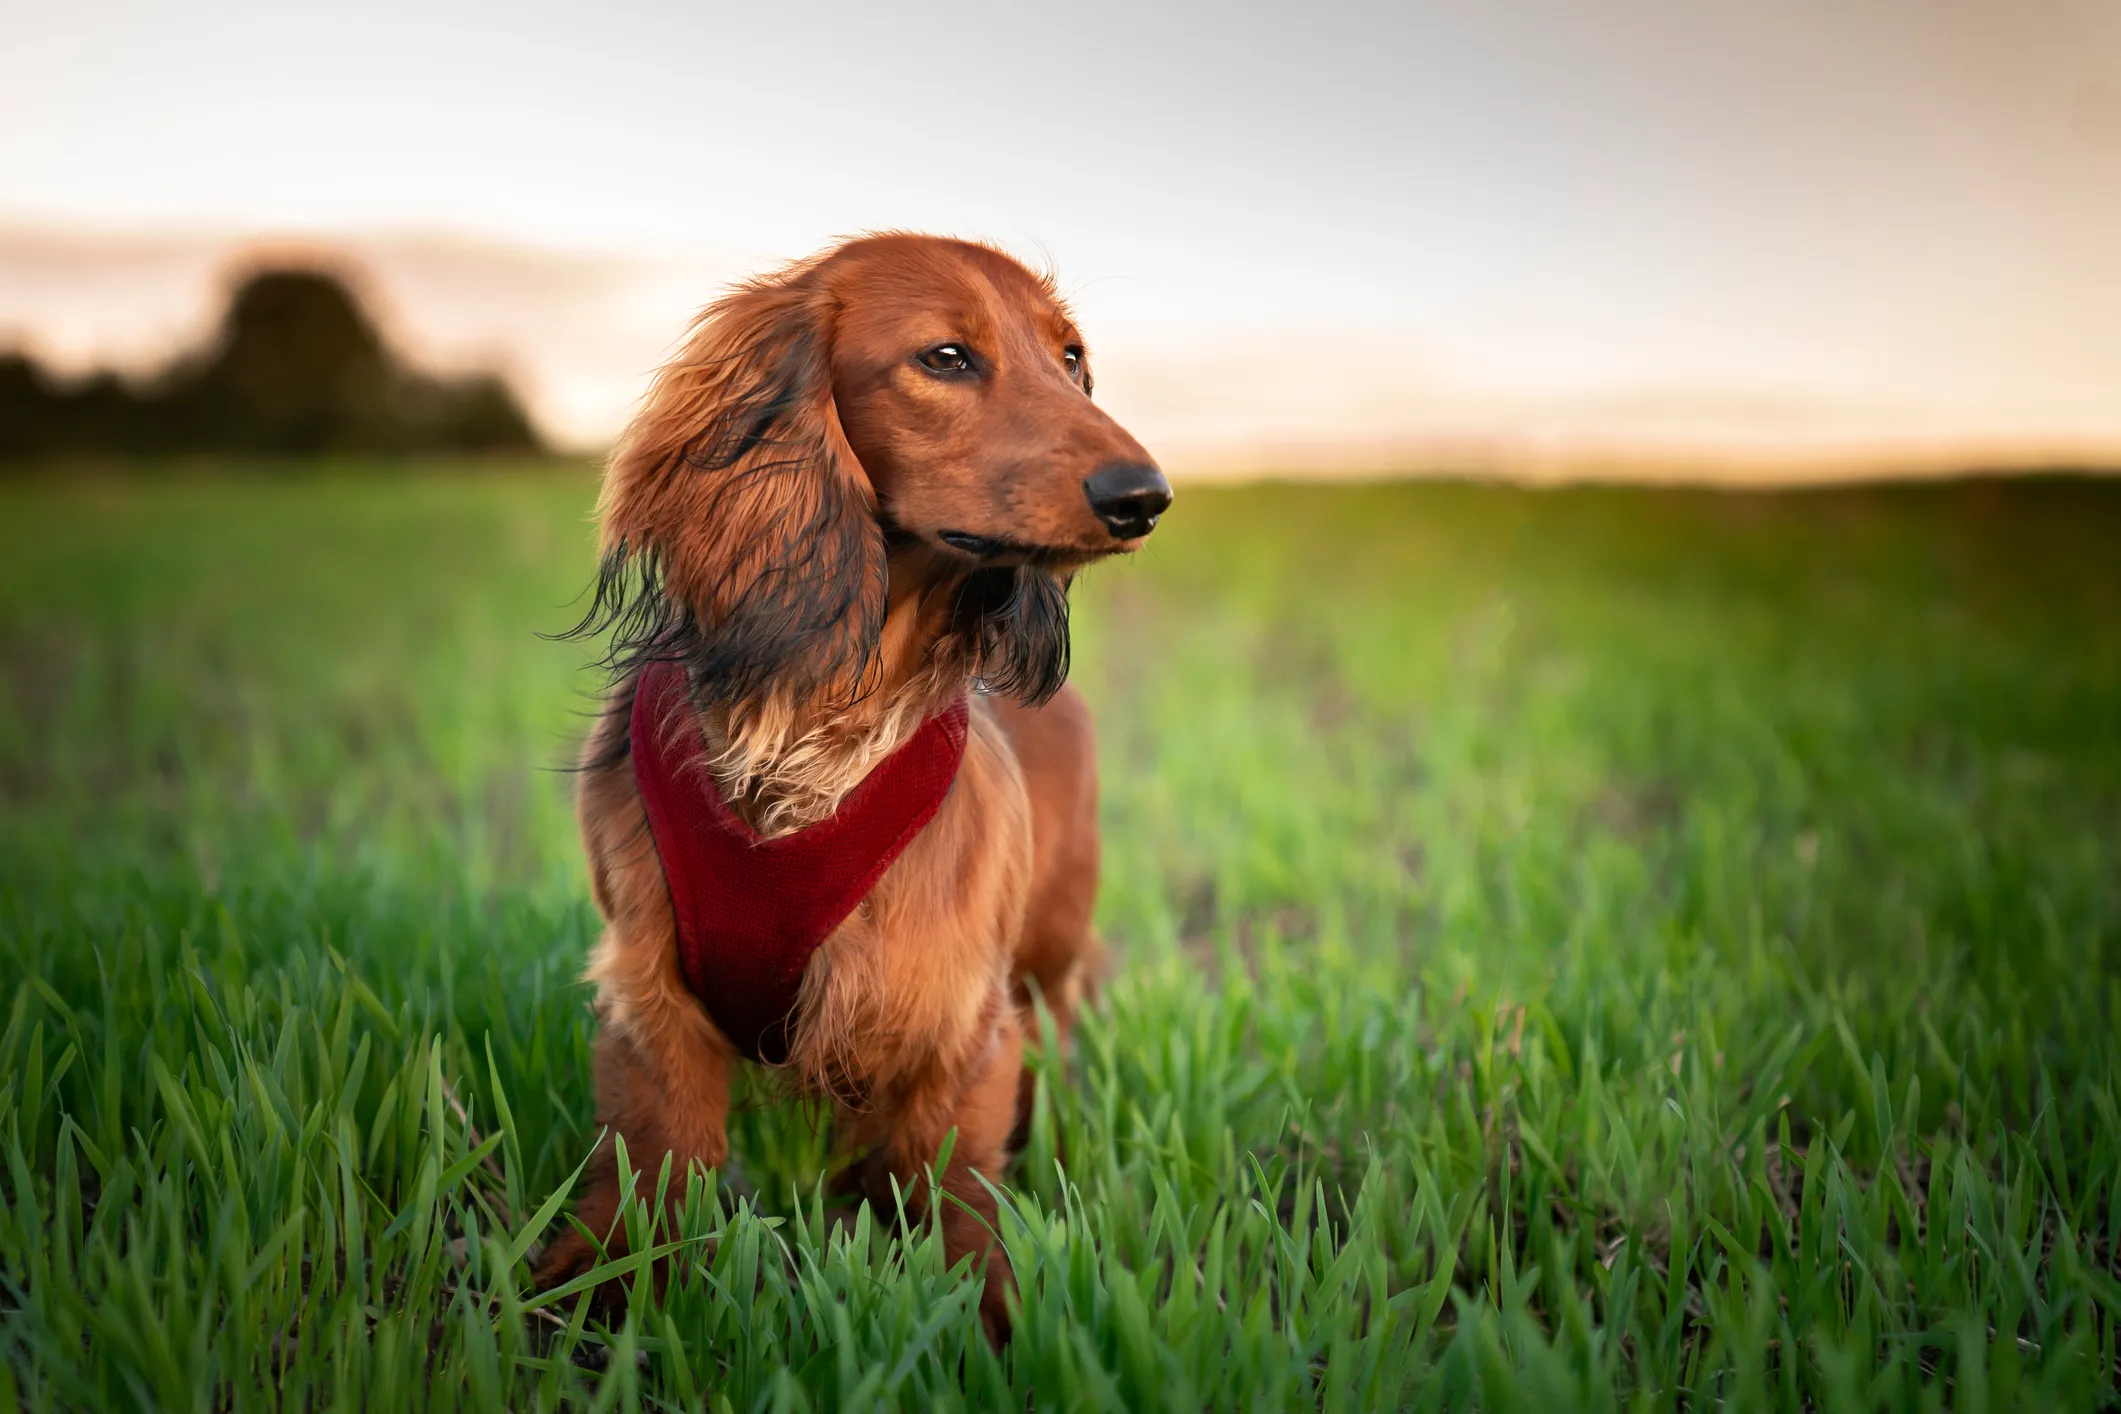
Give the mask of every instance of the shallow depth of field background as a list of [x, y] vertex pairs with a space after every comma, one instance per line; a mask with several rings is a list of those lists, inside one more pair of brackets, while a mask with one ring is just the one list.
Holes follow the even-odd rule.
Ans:
[[[2121, 1405], [2121, 6], [2110, 0], [1575, 0], [902, 6], [366, 0], [366, 4], [79, 0], [0, 7], [0, 1412], [90, 1410], [2064, 1410]], [[630, 1293], [614, 1320], [527, 1280], [593, 1143], [588, 896], [566, 769], [598, 697], [597, 644], [566, 641], [594, 572], [596, 463], [695, 311], [727, 284], [860, 231], [894, 227], [984, 238], [1053, 271], [1084, 327], [1100, 400], [1172, 471], [1179, 499], [1143, 553], [1078, 583], [1074, 675], [1099, 718], [1109, 975], [1070, 1055], [1047, 1054], [1029, 1147], [998, 1180], [1023, 1309], [998, 1355], [931, 1235], [887, 1211], [827, 1212], [831, 1135], [768, 1083], [744, 1094], [729, 1171], [691, 1186], [674, 1228], [637, 1226], [612, 1278]]]
[[582, 647], [538, 638], [571, 622], [591, 567], [592, 474], [582, 466], [336, 465], [33, 476], [0, 487], [0, 958], [0, 1406], [9, 1407], [896, 1407], [2088, 1407], [2114, 1399], [2121, 1152], [2113, 1038], [2121, 925], [2121, 485], [2075, 480], [1766, 495], [1448, 486], [1189, 488], [1143, 556], [1093, 571], [1078, 591], [1077, 676], [1101, 720], [1108, 872], [1099, 914], [1116, 968], [1005, 1187], [1026, 1311], [1000, 1360], [928, 1241], [900, 1245], [879, 1221], [828, 1237], [814, 1206], [826, 1145], [807, 1110], [754, 1095], [734, 1138], [749, 1197], [698, 1193], [671, 1289], [605, 1330], [566, 1299], [530, 1311], [521, 1257], [591, 1142], [587, 993], [574, 979], [594, 927], [560, 766], [592, 697]]

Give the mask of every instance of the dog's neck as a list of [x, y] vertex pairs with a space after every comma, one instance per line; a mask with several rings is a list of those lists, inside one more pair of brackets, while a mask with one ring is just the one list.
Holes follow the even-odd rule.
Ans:
[[842, 682], [798, 692], [779, 687], [742, 703], [716, 708], [700, 714], [709, 767], [726, 801], [754, 832], [765, 839], [788, 834], [830, 817], [853, 788], [955, 696], [971, 687], [974, 666], [970, 652], [957, 645], [948, 620], [954, 585], [894, 557], [878, 650], [858, 683]]

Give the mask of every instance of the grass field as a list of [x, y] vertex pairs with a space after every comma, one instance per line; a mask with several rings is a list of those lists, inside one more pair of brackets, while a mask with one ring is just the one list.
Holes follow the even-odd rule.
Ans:
[[1025, 1309], [998, 1358], [931, 1238], [878, 1221], [826, 1236], [816, 1197], [827, 1141], [804, 1108], [752, 1098], [733, 1139], [756, 1200], [698, 1186], [666, 1300], [640, 1282], [617, 1330], [587, 1324], [580, 1299], [530, 1297], [523, 1260], [591, 1144], [587, 995], [574, 979], [594, 931], [560, 763], [590, 701], [582, 647], [538, 638], [573, 621], [590, 571], [589, 478], [575, 470], [370, 477], [341, 473], [16, 482], [0, 494], [0, 1410], [99, 1408], [1203, 1409], [2091, 1408], [2121, 1399], [2121, 1092], [2121, 483], [2052, 483], [1766, 497], [1422, 487], [1186, 491], [1148, 552], [1079, 588], [1076, 678], [1101, 712], [1108, 870], [1100, 911], [1117, 968], [1072, 1057], [1056, 1062], [1003, 1219]]

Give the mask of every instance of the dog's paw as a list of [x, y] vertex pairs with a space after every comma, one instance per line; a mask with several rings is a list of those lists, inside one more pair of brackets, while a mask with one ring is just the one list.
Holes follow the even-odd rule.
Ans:
[[601, 1260], [597, 1248], [578, 1231], [571, 1229], [562, 1233], [546, 1246], [533, 1263], [533, 1282], [535, 1289], [541, 1292], [551, 1290], [591, 1270]]
[[[571, 1230], [558, 1236], [538, 1258], [533, 1267], [534, 1287], [541, 1293], [553, 1290], [592, 1271], [606, 1257], [578, 1231]], [[628, 1302], [627, 1284], [622, 1277], [599, 1282], [590, 1293], [589, 1318], [608, 1326], [615, 1326], [623, 1318]], [[580, 1298], [578, 1294], [567, 1301], [569, 1307]]]

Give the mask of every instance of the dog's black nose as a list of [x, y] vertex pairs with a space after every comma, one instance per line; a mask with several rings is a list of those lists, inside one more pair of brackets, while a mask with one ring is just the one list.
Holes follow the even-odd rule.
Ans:
[[1103, 467], [1084, 479], [1083, 487], [1092, 510], [1116, 538], [1131, 539], [1147, 535], [1174, 498], [1169, 483], [1159, 469], [1152, 465], [1137, 463], [1116, 463]]

